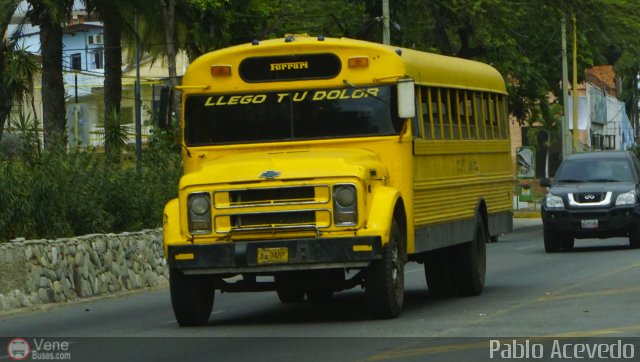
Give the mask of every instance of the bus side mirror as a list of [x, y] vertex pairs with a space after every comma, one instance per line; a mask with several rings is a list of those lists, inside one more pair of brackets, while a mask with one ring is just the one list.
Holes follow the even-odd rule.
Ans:
[[414, 83], [412, 79], [399, 79], [397, 86], [398, 114], [398, 117], [402, 119], [411, 118], [415, 118], [415, 87]]

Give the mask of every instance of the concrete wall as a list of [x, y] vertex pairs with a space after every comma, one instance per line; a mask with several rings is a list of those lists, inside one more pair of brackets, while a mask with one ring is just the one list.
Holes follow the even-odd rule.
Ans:
[[163, 255], [161, 229], [118, 234], [95, 234], [65, 239], [47, 240], [30, 240], [18, 239], [5, 243], [0, 243], [0, 312], [22, 307], [31, 307], [49, 303], [60, 302], [165, 284], [168, 279], [168, 271]]

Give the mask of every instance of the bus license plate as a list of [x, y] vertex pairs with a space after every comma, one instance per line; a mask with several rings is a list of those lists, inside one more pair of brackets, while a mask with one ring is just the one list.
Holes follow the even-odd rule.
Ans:
[[275, 247], [273, 248], [257, 248], [257, 263], [260, 264], [288, 263], [288, 247]]
[[581, 220], [582, 228], [586, 229], [590, 229], [597, 228], [598, 226], [598, 220], [596, 219], [587, 219], [585, 220]]

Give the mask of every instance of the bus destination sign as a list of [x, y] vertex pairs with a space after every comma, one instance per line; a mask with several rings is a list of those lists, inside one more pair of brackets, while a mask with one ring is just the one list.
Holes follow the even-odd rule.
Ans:
[[339, 75], [341, 68], [341, 61], [335, 54], [327, 53], [321, 53], [317, 54], [299, 54], [279, 56], [259, 57], [253, 57], [244, 59], [240, 64], [239, 69], [239, 73], [242, 79], [247, 82], [268, 82], [294, 80], [325, 79], [329, 79]]

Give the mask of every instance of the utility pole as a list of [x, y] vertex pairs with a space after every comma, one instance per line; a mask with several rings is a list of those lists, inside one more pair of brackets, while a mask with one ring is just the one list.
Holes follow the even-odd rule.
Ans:
[[383, 44], [390, 44], [390, 26], [389, 5], [389, 0], [383, 0], [382, 3], [383, 30]]
[[563, 107], [563, 112], [561, 136], [562, 146], [562, 153], [563, 157], [570, 154], [570, 136], [568, 119], [569, 113], [568, 84], [569, 86], [568, 75], [567, 53], [566, 40], [566, 21], [563, 15], [561, 23], [562, 47], [562, 85]]
[[578, 146], [579, 147], [578, 137], [579, 133], [578, 126], [578, 105], [577, 82], [577, 36], [576, 19], [575, 15], [576, 14], [572, 15], [573, 31], [573, 72], [573, 84], [572, 88], [573, 92], [573, 152], [579, 152]]
[[135, 15], [136, 48], [136, 71], [135, 94], [135, 138], [136, 144], [135, 148], [136, 160], [136, 168], [140, 172], [142, 164], [141, 125], [141, 106], [140, 83], [140, 45], [138, 29], [138, 24], [137, 11]]

